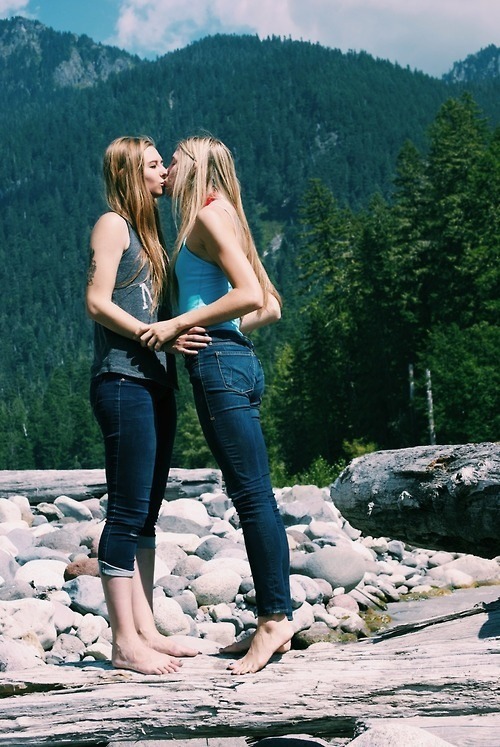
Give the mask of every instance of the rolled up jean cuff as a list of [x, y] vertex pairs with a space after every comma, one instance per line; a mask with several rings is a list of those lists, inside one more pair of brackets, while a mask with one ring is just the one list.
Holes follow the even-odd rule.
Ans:
[[156, 536], [138, 536], [137, 547], [139, 548], [143, 548], [156, 549]]
[[109, 564], [104, 561], [99, 561], [99, 566], [100, 574], [103, 575], [113, 577], [125, 577], [132, 578], [134, 575], [134, 570], [130, 571], [125, 569], [119, 568]]

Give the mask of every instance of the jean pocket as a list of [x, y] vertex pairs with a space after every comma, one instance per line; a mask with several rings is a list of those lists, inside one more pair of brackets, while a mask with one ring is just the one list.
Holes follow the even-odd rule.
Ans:
[[215, 353], [220, 375], [223, 383], [226, 389], [243, 394], [247, 394], [253, 391], [256, 382], [257, 360], [253, 352], [249, 351], [242, 352], [223, 351]]

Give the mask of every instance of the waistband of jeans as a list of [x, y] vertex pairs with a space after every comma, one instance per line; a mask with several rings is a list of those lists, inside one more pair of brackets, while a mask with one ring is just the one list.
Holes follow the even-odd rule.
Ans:
[[234, 330], [222, 329], [211, 329], [207, 331], [213, 343], [230, 341], [253, 349], [254, 347], [253, 343], [249, 338]]

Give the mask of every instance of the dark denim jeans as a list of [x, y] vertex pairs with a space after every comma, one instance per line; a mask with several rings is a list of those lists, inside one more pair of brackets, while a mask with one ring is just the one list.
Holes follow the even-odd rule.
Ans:
[[101, 573], [113, 576], [133, 576], [137, 546], [155, 547], [155, 527], [165, 490], [171, 459], [176, 423], [176, 404], [173, 390], [150, 381], [123, 376], [119, 374], [104, 374], [91, 382], [91, 405], [104, 437], [108, 502], [106, 521], [100, 540], [98, 555]]
[[186, 358], [186, 367], [189, 373], [199, 419], [207, 442], [223, 474], [227, 492], [233, 502], [239, 516], [255, 587], [258, 614], [264, 616], [283, 613], [291, 620], [291, 606], [289, 584], [289, 549], [286, 535], [271, 485], [266, 447], [261, 428], [259, 408], [264, 387], [264, 378], [261, 364], [254, 352], [252, 342], [234, 331], [209, 331], [213, 342], [195, 356]]

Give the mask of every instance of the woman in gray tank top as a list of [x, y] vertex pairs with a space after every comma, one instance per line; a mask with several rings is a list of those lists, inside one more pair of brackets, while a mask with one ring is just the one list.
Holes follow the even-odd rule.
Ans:
[[[112, 662], [115, 666], [153, 675], [177, 671], [181, 663], [178, 656], [193, 655], [197, 652], [174, 644], [156, 630], [152, 609], [155, 545], [155, 527], [165, 490], [170, 464], [176, 421], [174, 390], [176, 383], [174, 355], [142, 348], [139, 338], [148, 325], [164, 318], [163, 301], [168, 260], [160, 228], [156, 199], [163, 194], [166, 171], [159, 153], [150, 139], [141, 137], [121, 137], [107, 147], [104, 159], [104, 174], [109, 211], [100, 217], [92, 232], [86, 295], [87, 312], [94, 321], [94, 358], [91, 371], [91, 403], [104, 438], [108, 498], [107, 515], [98, 550], [99, 567], [113, 636]], [[169, 350], [193, 356], [204, 343], [201, 328], [194, 328], [174, 340]]]

